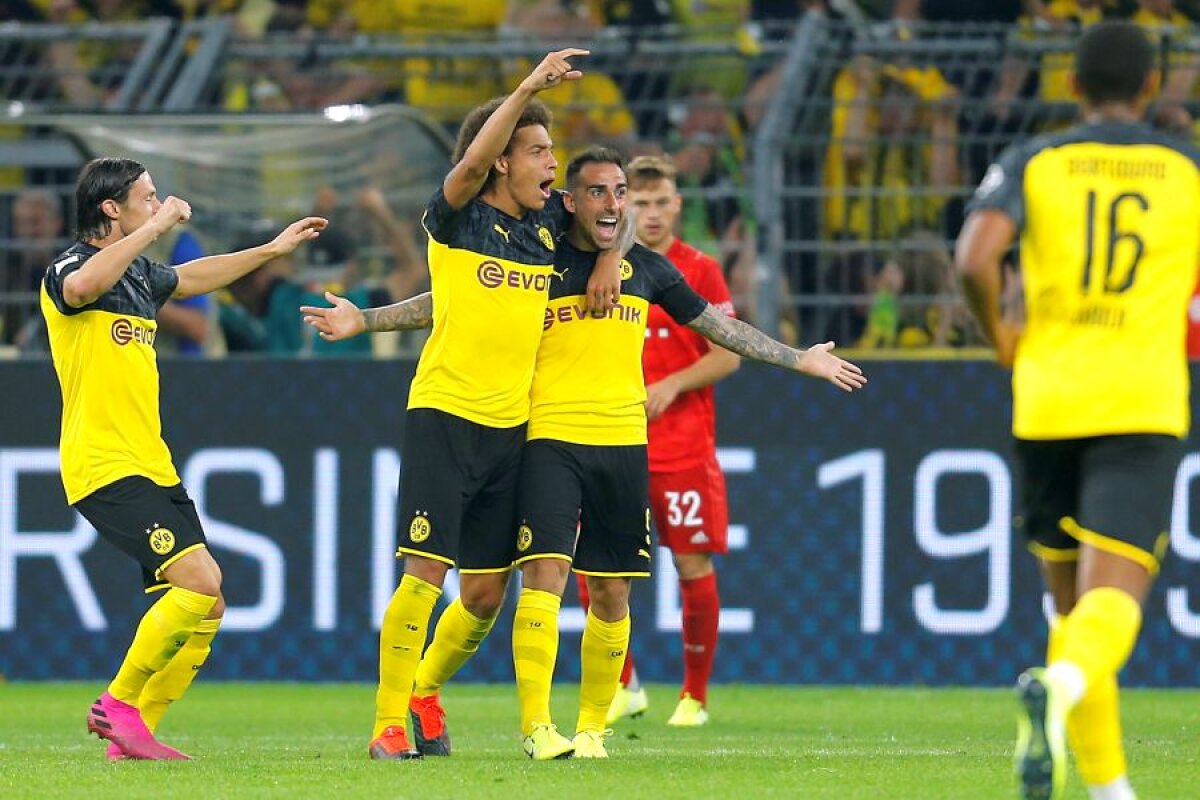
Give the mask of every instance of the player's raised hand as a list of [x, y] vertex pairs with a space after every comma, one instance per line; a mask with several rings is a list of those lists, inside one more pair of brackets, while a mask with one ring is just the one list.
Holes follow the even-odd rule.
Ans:
[[301, 243], [317, 238], [322, 230], [328, 226], [328, 220], [321, 217], [306, 217], [291, 224], [275, 237], [271, 244], [277, 255], [291, 254]]
[[860, 388], [866, 384], [867, 380], [858, 366], [834, 355], [830, 352], [834, 346], [833, 341], [815, 345], [804, 351], [797, 365], [797, 370], [803, 373], [828, 380], [840, 389], [848, 392]]
[[300, 306], [303, 321], [315, 328], [323, 339], [330, 341], [337, 341], [350, 338], [367, 330], [363, 313], [353, 302], [325, 291], [325, 299], [332, 304], [331, 308], [308, 306]]
[[191, 206], [185, 201], [173, 195], [166, 198], [152, 217], [150, 223], [160, 235], [169, 231], [177, 225], [189, 222], [191, 214]]
[[521, 84], [522, 88], [532, 92], [539, 92], [560, 85], [565, 81], [577, 80], [583, 76], [582, 71], [573, 67], [570, 63], [569, 58], [590, 55], [590, 50], [575, 48], [568, 48], [552, 52], [547, 55]]

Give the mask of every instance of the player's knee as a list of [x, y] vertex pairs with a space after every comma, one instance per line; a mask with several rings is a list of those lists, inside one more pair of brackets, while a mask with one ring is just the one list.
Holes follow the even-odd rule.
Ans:
[[467, 611], [479, 619], [490, 619], [497, 616], [503, 604], [508, 576], [504, 574], [494, 574], [462, 576], [460, 583], [460, 600]]
[[712, 559], [708, 553], [687, 553], [685, 554], [674, 554], [673, 559], [679, 578], [683, 580], [692, 580], [703, 577], [714, 571]]
[[219, 619], [223, 617], [226, 608], [226, 604], [224, 599], [223, 594], [218, 594], [216, 602], [208, 615], [208, 619]]
[[164, 575], [171, 585], [201, 594], [215, 597], [221, 595], [222, 574], [220, 568], [206, 548], [201, 548], [186, 555], [165, 570]]
[[405, 558], [404, 573], [438, 587], [443, 585], [449, 566], [441, 561], [416, 555], [409, 555]]
[[208, 596], [221, 597], [221, 589], [223, 577], [221, 569], [210, 556], [205, 563], [201, 565], [198, 578], [198, 588], [192, 589]]
[[498, 615], [503, 602], [504, 594], [502, 590], [498, 591], [491, 587], [477, 589], [469, 594], [465, 593], [460, 594], [460, 598], [466, 610], [478, 619], [491, 619]]
[[214, 573], [200, 573], [190, 576], [184, 581], [173, 583], [177, 586], [202, 595], [219, 598], [221, 594], [221, 580], [220, 571]]
[[588, 584], [591, 613], [601, 620], [608, 622], [615, 622], [625, 618], [629, 612], [629, 583], [628, 579], [590, 578]]
[[540, 558], [529, 561], [522, 565], [522, 585], [526, 588], [549, 592], [561, 597], [564, 591], [570, 568], [570, 562], [557, 558]]

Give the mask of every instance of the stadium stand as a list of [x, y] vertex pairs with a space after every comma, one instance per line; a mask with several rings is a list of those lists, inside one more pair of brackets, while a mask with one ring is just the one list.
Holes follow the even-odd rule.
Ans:
[[[223, 247], [261, 223], [310, 207], [327, 185], [350, 220], [355, 195], [370, 184], [382, 189], [397, 217], [409, 225], [443, 169], [450, 137], [463, 110], [564, 38], [591, 48], [587, 79], [552, 97], [560, 161], [590, 142], [612, 143], [631, 154], [669, 152], [679, 163], [685, 205], [684, 236], [723, 261], [742, 316], [795, 342], [832, 338], [845, 345], [942, 353], [979, 342], [952, 284], [947, 253], [961, 221], [963, 201], [999, 148], [1019, 137], [1064, 126], [1075, 114], [1063, 88], [1074, 29], [1101, 14], [1127, 14], [1155, 31], [1166, 77], [1153, 119], [1161, 126], [1196, 136], [1200, 39], [1181, 1], [1166, 18], [1152, 15], [1150, 5], [1066, 0], [1033, 3], [1018, 22], [1019, 4], [755, 2], [733, 16], [671, 19], [623, 16], [618, 4], [524, 1], [489, 5], [454, 27], [406, 18], [402, 7], [389, 17], [370, 4], [336, 3], [217, 4], [227, 13], [200, 13], [189, 4], [151, 3], [107, 17], [57, 3], [56, 21], [16, 21], [0, 26], [0, 85], [8, 98], [0, 142], [0, 238], [8, 264], [27, 247], [10, 221], [20, 192], [35, 186], [59, 197], [62, 217], [70, 221], [69, 184], [80, 162], [97, 152], [144, 159], [161, 185], [193, 202], [197, 237]], [[397, 251], [387, 237], [348, 226], [359, 260], [353, 280], [380, 284], [396, 267]], [[8, 353], [34, 296], [11, 268], [0, 293]], [[326, 253], [320, 263], [300, 265], [299, 280], [339, 284], [344, 278]]]

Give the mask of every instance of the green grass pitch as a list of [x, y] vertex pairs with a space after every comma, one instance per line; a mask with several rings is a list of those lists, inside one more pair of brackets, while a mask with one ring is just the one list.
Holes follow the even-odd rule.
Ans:
[[[198, 758], [192, 763], [106, 763], [100, 742], [84, 733], [84, 716], [101, 683], [0, 684], [0, 797], [13, 798], [204, 798], [530, 798], [656, 798], [794, 798], [963, 800], [1015, 797], [1009, 763], [1014, 726], [1011, 693], [1001, 690], [717, 686], [709, 699], [713, 721], [704, 729], [676, 730], [663, 724], [673, 708], [674, 688], [651, 686], [651, 706], [645, 718], [620, 722], [609, 744], [610, 761], [529, 762], [519, 750], [515, 693], [510, 685], [456, 685], [444, 693], [456, 754], [449, 759], [376, 764], [365, 757], [375, 687], [361, 684], [201, 683], [167, 716], [160, 731], [163, 739]], [[1198, 797], [1200, 692], [1139, 690], [1124, 693], [1125, 726], [1133, 781], [1143, 800]], [[575, 686], [557, 684], [553, 711], [562, 729], [574, 728]], [[1081, 800], [1087, 795], [1073, 773], [1067, 798]]]

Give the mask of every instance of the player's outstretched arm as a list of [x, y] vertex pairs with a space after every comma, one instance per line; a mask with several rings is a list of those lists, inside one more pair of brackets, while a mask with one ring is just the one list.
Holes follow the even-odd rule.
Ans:
[[444, 180], [443, 189], [446, 200], [452, 208], [462, 208], [479, 193], [495, 161], [504, 153], [526, 104], [540, 91], [560, 85], [564, 82], [581, 78], [583, 73], [571, 66], [569, 58], [588, 55], [590, 51], [576, 48], [568, 48], [549, 53], [490, 116], [463, 155]]
[[63, 296], [68, 305], [77, 308], [93, 302], [116, 284], [129, 266], [151, 243], [177, 225], [189, 221], [191, 214], [190, 205], [177, 197], [169, 196], [162, 203], [158, 211], [144, 224], [135, 231], [116, 242], [103, 248], [85, 262], [81, 268], [67, 276], [63, 283]]
[[320, 217], [306, 217], [291, 224], [271, 241], [263, 245], [232, 253], [201, 258], [183, 264], [176, 270], [179, 280], [174, 297], [183, 298], [206, 293], [219, 289], [277, 257], [291, 253], [302, 243], [317, 238], [329, 221]]
[[328, 308], [309, 306], [300, 307], [304, 321], [316, 329], [322, 338], [331, 341], [347, 339], [364, 332], [377, 332], [420, 329], [430, 327], [433, 321], [433, 308], [432, 293], [426, 292], [398, 303], [376, 308], [360, 309], [349, 300], [326, 292], [325, 297], [333, 306]]
[[797, 350], [781, 343], [742, 321], [731, 318], [709, 303], [700, 316], [688, 323], [691, 328], [715, 343], [741, 356], [827, 380], [844, 391], [852, 391], [862, 387], [868, 381], [859, 367], [832, 354], [834, 344], [830, 342], [815, 345], [807, 350]]
[[1005, 367], [1012, 367], [1021, 328], [1003, 318], [1001, 305], [1002, 285], [1001, 259], [1011, 246], [1016, 233], [1016, 226], [1011, 217], [997, 209], [981, 209], [970, 214], [956, 243], [955, 262], [970, 310], [979, 323], [986, 338], [996, 349], [998, 362]]

